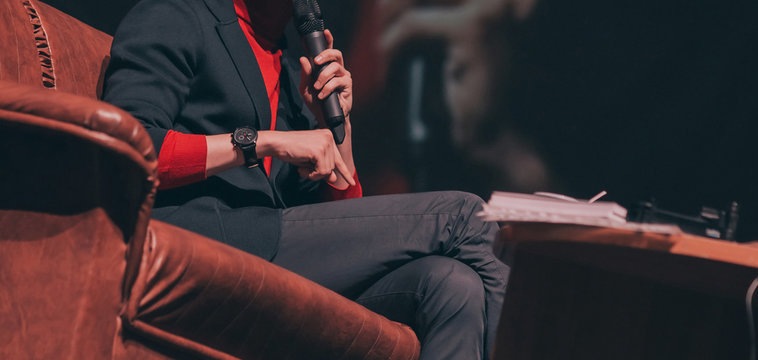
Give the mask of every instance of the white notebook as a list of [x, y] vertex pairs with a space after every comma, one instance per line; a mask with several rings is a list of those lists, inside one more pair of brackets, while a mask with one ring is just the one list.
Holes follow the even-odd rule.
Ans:
[[671, 225], [626, 223], [627, 210], [615, 202], [601, 201], [591, 202], [584, 200], [579, 200], [558, 194], [546, 193], [527, 194], [497, 191], [493, 193], [488, 203], [483, 205], [483, 210], [478, 214], [488, 221], [521, 222], [539, 222], [573, 224], [619, 228], [666, 233], [677, 233], [681, 231], [678, 227]]

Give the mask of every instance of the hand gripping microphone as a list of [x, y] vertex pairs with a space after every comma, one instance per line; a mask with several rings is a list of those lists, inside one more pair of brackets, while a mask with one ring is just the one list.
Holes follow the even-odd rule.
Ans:
[[[324, 23], [318, 3], [314, 0], [294, 0], [293, 4], [295, 23], [300, 34], [305, 44], [307, 55], [314, 66], [313, 70], [313, 74], [319, 74], [324, 66], [315, 66], [313, 58], [328, 48], [324, 33]], [[332, 133], [335, 143], [340, 144], [344, 141], [345, 135], [344, 123], [345, 121], [345, 116], [342, 110], [337, 93], [333, 92], [322, 101], [322, 109], [325, 121]]]

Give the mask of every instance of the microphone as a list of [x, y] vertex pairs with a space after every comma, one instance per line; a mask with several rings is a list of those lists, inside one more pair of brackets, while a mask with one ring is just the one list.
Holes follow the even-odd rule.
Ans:
[[[307, 55], [314, 67], [313, 74], [319, 74], [325, 65], [321, 66], [314, 65], [313, 58], [328, 48], [324, 33], [324, 23], [318, 3], [314, 0], [294, 0], [293, 4], [295, 23], [305, 45]], [[334, 91], [322, 101], [322, 109], [326, 124], [331, 131], [336, 144], [342, 144], [345, 137], [345, 131], [344, 127], [345, 117], [339, 101], [338, 94]]]

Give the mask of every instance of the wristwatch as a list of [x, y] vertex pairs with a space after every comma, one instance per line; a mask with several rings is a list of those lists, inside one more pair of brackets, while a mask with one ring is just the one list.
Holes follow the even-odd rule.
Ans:
[[232, 141], [233, 145], [242, 151], [245, 159], [245, 166], [252, 168], [259, 165], [259, 160], [256, 153], [256, 147], [258, 136], [257, 130], [251, 127], [245, 126], [236, 129], [232, 134]]

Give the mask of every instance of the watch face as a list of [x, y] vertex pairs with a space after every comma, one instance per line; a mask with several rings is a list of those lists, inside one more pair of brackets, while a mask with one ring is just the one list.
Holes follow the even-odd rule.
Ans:
[[248, 128], [241, 128], [236, 130], [234, 134], [234, 138], [237, 143], [241, 145], [249, 145], [254, 143], [256, 139], [256, 134], [255, 130]]

